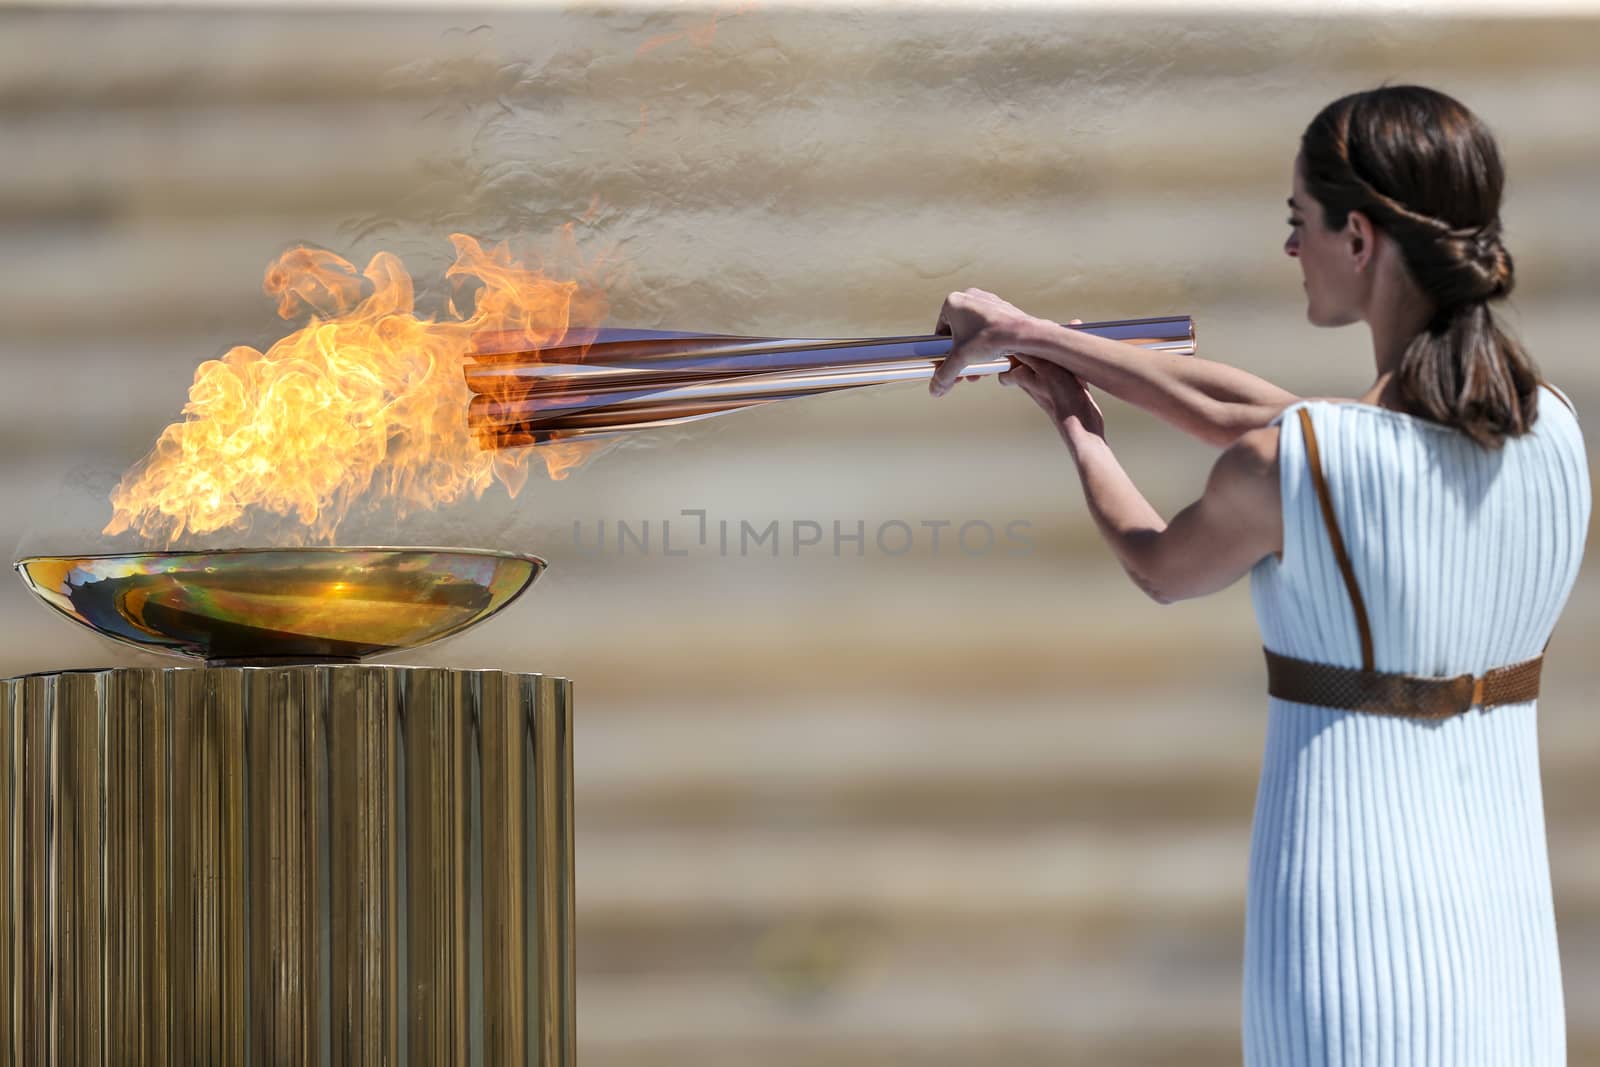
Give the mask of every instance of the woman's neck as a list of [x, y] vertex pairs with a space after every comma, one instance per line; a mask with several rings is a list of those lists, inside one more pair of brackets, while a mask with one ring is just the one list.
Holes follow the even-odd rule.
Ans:
[[1401, 410], [1396, 380], [1403, 357], [1413, 338], [1426, 328], [1433, 313], [1432, 302], [1423, 294], [1400, 264], [1391, 261], [1387, 283], [1375, 286], [1365, 316], [1371, 332], [1376, 378], [1363, 401]]

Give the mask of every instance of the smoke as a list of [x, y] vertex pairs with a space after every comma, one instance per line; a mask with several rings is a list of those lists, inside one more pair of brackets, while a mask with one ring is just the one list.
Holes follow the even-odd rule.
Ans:
[[108, 498], [121, 476], [121, 471], [104, 463], [83, 463], [70, 469], [53, 489], [35, 495], [15, 547], [14, 558], [18, 559], [33, 555], [91, 554], [118, 551], [116, 540], [101, 532], [106, 520]]

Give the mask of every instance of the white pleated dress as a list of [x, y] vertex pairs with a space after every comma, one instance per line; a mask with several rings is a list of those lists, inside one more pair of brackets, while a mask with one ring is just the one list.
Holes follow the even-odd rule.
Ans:
[[[1536, 700], [1430, 721], [1293, 703], [1271, 696], [1250, 856], [1244, 972], [1243, 1042], [1248, 1067], [1548, 1067], [1565, 1064], [1565, 1026], [1536, 737]], [[1264, 646], [1282, 654], [1353, 668], [1362, 666], [1357, 624], [1322, 516], [1296, 411], [1309, 408], [1338, 523], [1370, 618], [1376, 670], [1425, 675], [1474, 674], [1536, 656], [1546, 644], [1577, 577], [1591, 508], [1588, 468], [1577, 417], [1546, 387], [1534, 429], [1495, 453], [1458, 431], [1373, 405], [1302, 400], [1279, 416], [1284, 539], [1282, 560], [1269, 554], [1251, 571], [1251, 595]]]

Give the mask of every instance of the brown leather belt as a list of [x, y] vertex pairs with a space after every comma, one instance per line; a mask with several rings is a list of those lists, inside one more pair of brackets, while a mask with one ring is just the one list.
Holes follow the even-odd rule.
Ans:
[[1543, 656], [1490, 670], [1478, 677], [1466, 674], [1453, 677], [1421, 676], [1342, 667], [1280, 655], [1264, 648], [1268, 677], [1268, 693], [1280, 699], [1319, 706], [1432, 719], [1447, 718], [1477, 706], [1486, 707], [1532, 700], [1538, 697]]
[[1325, 707], [1438, 720], [1462, 713], [1474, 706], [1487, 707], [1533, 700], [1538, 696], [1543, 655], [1486, 671], [1483, 675], [1425, 676], [1375, 671], [1373, 641], [1365, 606], [1336, 520], [1331, 495], [1324, 478], [1310, 412], [1303, 406], [1299, 411], [1308, 460], [1332, 548], [1350, 597], [1361, 642], [1362, 668], [1349, 668], [1294, 658], [1263, 648], [1267, 664], [1269, 694], [1288, 701]]

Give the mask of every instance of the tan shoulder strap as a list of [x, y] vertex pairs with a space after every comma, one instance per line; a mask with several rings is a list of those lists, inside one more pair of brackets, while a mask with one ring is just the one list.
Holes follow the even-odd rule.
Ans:
[[1301, 407], [1298, 412], [1303, 430], [1303, 435], [1311, 472], [1334, 554], [1343, 576], [1353, 608], [1360, 637], [1363, 670], [1374, 670], [1373, 641], [1366, 609], [1337, 522], [1330, 493], [1324, 477], [1319, 451], [1311, 417], [1307, 408]]
[[[1576, 418], [1576, 412], [1574, 406], [1564, 392], [1558, 388], [1552, 383], [1546, 380], [1541, 380], [1541, 383], [1551, 390], [1557, 397], [1573, 414]], [[1550, 638], [1547, 638], [1544, 649], [1548, 648]]]
[[1550, 382], [1546, 380], [1541, 380], [1541, 383], [1551, 390], [1565, 406], [1576, 416], [1575, 408], [1568, 397], [1559, 389]]

